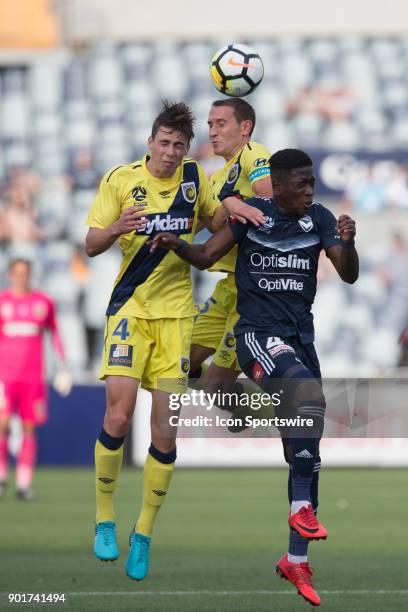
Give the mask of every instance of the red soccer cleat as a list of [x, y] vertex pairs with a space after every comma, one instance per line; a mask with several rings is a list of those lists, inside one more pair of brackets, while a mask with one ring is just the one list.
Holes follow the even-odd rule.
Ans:
[[288, 522], [290, 527], [295, 530], [303, 537], [312, 540], [327, 539], [328, 533], [323, 525], [319, 523], [316, 517], [311, 504], [306, 507], [301, 507], [298, 512], [290, 516], [289, 517]]
[[313, 573], [308, 563], [304, 563], [296, 564], [289, 561], [286, 554], [278, 562], [276, 568], [276, 573], [285, 579], [290, 581], [297, 589], [299, 595], [300, 595], [307, 601], [313, 605], [316, 606], [320, 605], [321, 601], [311, 582], [311, 577]]

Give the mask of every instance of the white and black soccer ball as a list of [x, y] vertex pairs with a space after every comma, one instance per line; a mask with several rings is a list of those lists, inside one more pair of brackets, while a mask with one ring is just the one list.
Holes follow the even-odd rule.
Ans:
[[243, 44], [233, 43], [220, 49], [215, 53], [211, 60], [210, 73], [216, 88], [224, 94], [233, 97], [241, 97], [249, 94], [257, 87], [262, 80], [264, 73], [263, 63], [258, 53], [250, 47]]

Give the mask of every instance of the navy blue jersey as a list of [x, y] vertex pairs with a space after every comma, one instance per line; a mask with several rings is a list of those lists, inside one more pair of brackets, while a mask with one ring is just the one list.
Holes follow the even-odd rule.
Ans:
[[320, 252], [340, 243], [340, 237], [336, 230], [336, 220], [333, 214], [321, 204], [313, 203], [310, 207], [307, 214], [302, 217], [286, 214], [279, 210], [273, 200], [265, 198], [253, 198], [245, 201], [261, 210], [267, 219], [263, 226], [257, 227], [249, 223], [243, 224], [235, 220], [230, 221], [230, 225], [239, 246], [235, 273], [237, 289], [237, 308], [240, 318], [235, 327], [236, 336], [248, 332], [258, 331], [285, 338], [297, 336], [303, 345], [314, 341], [313, 317], [311, 310], [316, 291], [316, 277]]

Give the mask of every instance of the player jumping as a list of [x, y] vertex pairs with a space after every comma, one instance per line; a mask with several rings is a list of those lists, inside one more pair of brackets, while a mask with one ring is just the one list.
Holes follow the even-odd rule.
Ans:
[[313, 345], [314, 332], [311, 308], [316, 292], [316, 278], [320, 251], [324, 249], [342, 280], [353, 284], [358, 278], [359, 263], [354, 243], [355, 223], [348, 215], [341, 215], [337, 221], [327, 208], [313, 201], [315, 180], [311, 159], [305, 152], [295, 149], [285, 149], [274, 154], [269, 159], [274, 199], [254, 198], [247, 201], [264, 213], [266, 221], [261, 227], [232, 221], [202, 245], [190, 245], [177, 237], [164, 233], [154, 237], [151, 246], [152, 252], [162, 251], [161, 247], [172, 250], [182, 259], [201, 269], [209, 267], [238, 243], [236, 272], [238, 321], [234, 328], [239, 362], [244, 373], [267, 391], [282, 385], [285, 392], [284, 414], [313, 419], [313, 428], [308, 432], [305, 428], [281, 432], [285, 458], [289, 465], [289, 551], [277, 562], [277, 572], [294, 584], [305, 599], [315, 605], [320, 605], [320, 599], [313, 587], [307, 553], [310, 540], [327, 538], [327, 531], [316, 517], [318, 505], [318, 483], [320, 466], [319, 443], [323, 431], [325, 402], [321, 386], [320, 365]]
[[[249, 198], [254, 195], [272, 197], [272, 190], [268, 160], [270, 155], [265, 147], [251, 139], [256, 120], [255, 112], [251, 105], [241, 98], [231, 98], [215, 101], [212, 105], [208, 116], [209, 138], [215, 154], [225, 159], [225, 165], [211, 176], [210, 183], [215, 196], [223, 199], [234, 192], [245, 198]], [[199, 313], [194, 322], [190, 360], [192, 385], [198, 384], [194, 381], [204, 374], [203, 362], [214, 353], [213, 359], [204, 376], [203, 385], [208, 392], [223, 391], [240, 391], [234, 383], [239, 370], [237, 362], [235, 339], [233, 329], [238, 317], [236, 306], [235, 267], [237, 250], [234, 246], [230, 252], [212, 266], [209, 271], [227, 272], [227, 276], [218, 282], [210, 298], [203, 304], [199, 304]]]
[[[213, 196], [208, 180], [198, 162], [186, 157], [193, 135], [193, 117], [187, 105], [164, 103], [162, 111], [154, 122], [148, 144], [150, 151], [143, 159], [108, 172], [103, 179], [87, 220], [90, 227], [86, 240], [87, 255], [94, 256], [108, 250], [118, 239], [122, 253], [122, 264], [108, 305], [101, 379], [106, 380], [107, 404], [103, 426], [95, 447], [96, 489], [96, 530], [94, 553], [100, 560], [113, 560], [119, 557], [113, 501], [113, 496], [122, 463], [123, 443], [131, 423], [139, 384], [152, 392], [151, 441], [143, 471], [143, 496], [140, 514], [130, 535], [130, 547], [126, 565], [126, 575], [135, 580], [143, 580], [148, 573], [151, 537], [156, 516], [168, 492], [176, 458], [176, 432], [169, 422], [169, 394], [183, 392], [187, 389], [191, 335], [195, 310], [192, 297], [190, 266], [165, 249], [150, 255], [148, 241], [161, 230], [167, 229], [191, 243], [199, 220], [213, 231], [226, 222], [227, 214]], [[242, 203], [249, 212], [249, 218], [263, 217], [258, 211]]]

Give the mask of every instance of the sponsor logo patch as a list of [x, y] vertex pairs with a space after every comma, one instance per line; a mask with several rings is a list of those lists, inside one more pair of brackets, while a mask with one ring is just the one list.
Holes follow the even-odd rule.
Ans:
[[266, 255], [256, 252], [251, 254], [250, 262], [256, 269], [266, 270], [278, 268], [289, 268], [299, 270], [310, 270], [310, 258], [302, 258], [295, 254], [291, 253], [288, 255], [278, 255], [276, 254]]
[[158, 489], [156, 490], [152, 490], [153, 493], [158, 496], [161, 497], [166, 495], [166, 491], [165, 491]]
[[33, 315], [36, 317], [41, 319], [46, 317], [47, 313], [47, 307], [45, 303], [39, 301], [35, 301], [32, 308], [33, 310]]
[[1, 314], [3, 319], [8, 319], [13, 317], [14, 313], [14, 311], [13, 304], [9, 302], [6, 302], [1, 305]]
[[190, 203], [194, 203], [197, 199], [197, 195], [196, 186], [194, 182], [189, 182], [185, 183], [182, 183], [181, 188], [182, 188], [182, 192], [185, 200]]
[[254, 166], [257, 167], [264, 166], [268, 164], [268, 160], [265, 158], [257, 158], [254, 163]]
[[287, 279], [281, 278], [283, 279], [270, 280], [264, 277], [258, 280], [258, 286], [262, 289], [268, 291], [303, 291], [304, 284], [303, 281], [298, 281], [294, 279], [286, 278]]
[[129, 345], [125, 344], [111, 344], [110, 349], [108, 364], [110, 366], [119, 366], [132, 367], [133, 355], [133, 347]]
[[135, 233], [149, 235], [155, 231], [160, 232], [165, 231], [169, 231], [176, 234], [191, 233], [194, 220], [194, 216], [188, 217], [174, 217], [168, 213], [166, 214], [151, 214], [146, 216], [146, 220], [145, 227]]
[[114, 480], [108, 477], [99, 477], [101, 478], [97, 479], [105, 484], [109, 484], [115, 481]]
[[277, 337], [269, 337], [267, 341], [266, 347], [271, 357], [276, 357], [282, 354], [286, 353], [290, 353], [294, 354], [295, 350], [291, 346], [286, 344], [281, 338]]
[[269, 176], [270, 172], [269, 167], [263, 167], [256, 170], [255, 170], [248, 175], [249, 181], [252, 182], [256, 179], [263, 176]]
[[164, 190], [164, 191], [159, 192], [159, 195], [163, 198], [169, 198], [171, 193], [172, 192], [168, 190]]
[[133, 197], [136, 202], [140, 202], [146, 199], [147, 194], [147, 190], [144, 187], [140, 186], [136, 186], [132, 191], [132, 195]]

